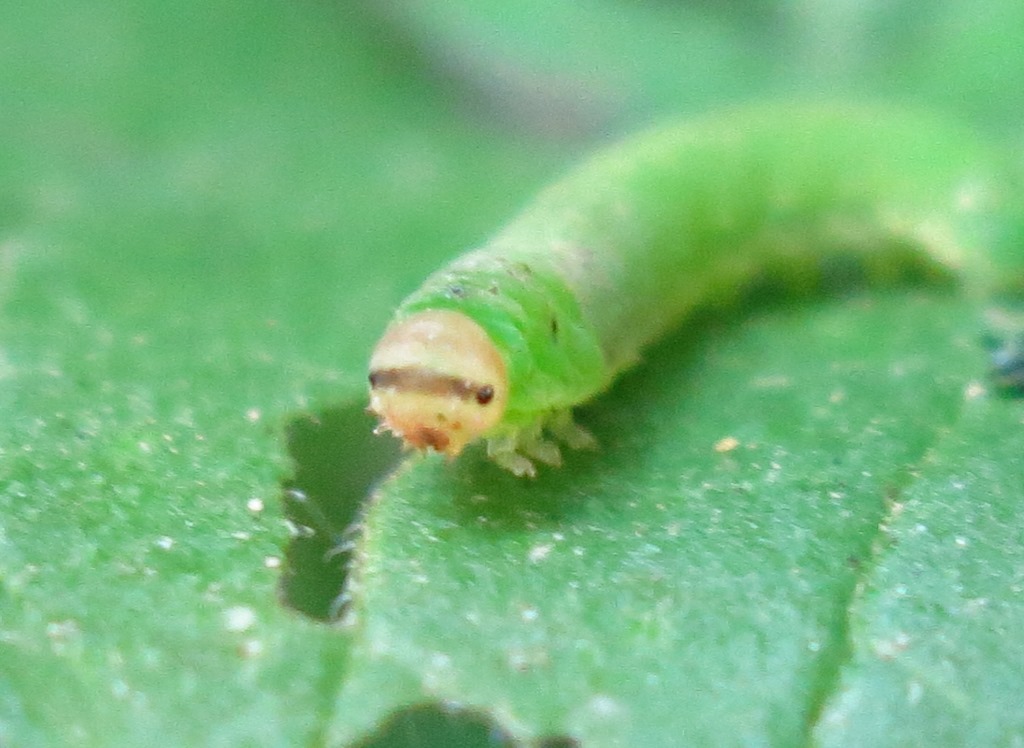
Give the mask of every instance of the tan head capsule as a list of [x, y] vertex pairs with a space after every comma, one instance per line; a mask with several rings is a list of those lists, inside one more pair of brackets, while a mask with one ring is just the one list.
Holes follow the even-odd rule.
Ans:
[[370, 362], [370, 410], [380, 418], [379, 431], [391, 431], [409, 446], [419, 449], [431, 448], [450, 456], [456, 456], [465, 445], [484, 434], [501, 421], [506, 406], [508, 387], [504, 361], [486, 332], [466, 315], [454, 311], [437, 310], [416, 313], [393, 324], [385, 333], [372, 354]]

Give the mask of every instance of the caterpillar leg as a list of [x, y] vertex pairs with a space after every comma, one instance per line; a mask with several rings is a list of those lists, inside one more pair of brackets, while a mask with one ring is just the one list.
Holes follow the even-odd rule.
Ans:
[[536, 477], [537, 472], [535, 462], [539, 462], [555, 467], [561, 466], [562, 462], [560, 449], [556, 443], [543, 437], [541, 425], [538, 421], [536, 425], [487, 440], [487, 456], [498, 465], [520, 477]]
[[585, 449], [589, 450], [596, 449], [598, 445], [597, 440], [590, 431], [576, 423], [573, 418], [570, 410], [566, 409], [553, 414], [548, 421], [546, 428], [552, 436], [564, 443], [572, 449], [576, 450]]
[[490, 459], [499, 466], [511, 472], [518, 477], [536, 477], [537, 472], [533, 461], [524, 454], [516, 433], [490, 438], [487, 441], [487, 454]]
[[531, 426], [488, 439], [487, 446], [488, 457], [498, 465], [521, 477], [536, 477], [535, 461], [554, 467], [560, 467], [562, 463], [561, 451], [556, 441], [545, 437], [544, 432], [573, 449], [594, 449], [597, 445], [595, 437], [588, 431], [574, 422], [569, 409], [551, 414], [547, 419], [540, 419]]

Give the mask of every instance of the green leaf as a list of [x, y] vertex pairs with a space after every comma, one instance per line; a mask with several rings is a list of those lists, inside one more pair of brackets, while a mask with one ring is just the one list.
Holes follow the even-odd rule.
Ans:
[[1024, 413], [1020, 405], [980, 398], [966, 405], [954, 429], [941, 436], [926, 456], [915, 479], [891, 510], [883, 526], [885, 549], [851, 608], [851, 639], [855, 648], [815, 734], [822, 745], [876, 745], [883, 741], [904, 745], [1010, 745], [1024, 735], [1024, 706], [1017, 697], [1024, 675], [1024, 584], [1024, 462], [1019, 445]]
[[[948, 298], [895, 294], [777, 310], [703, 336], [685, 335], [666, 344], [584, 414], [603, 446], [598, 454], [571, 454], [568, 465], [533, 482], [512, 479], [472, 456], [452, 466], [431, 458], [410, 463], [382, 487], [366, 520], [354, 586], [352, 661], [338, 704], [336, 736], [346, 739], [379, 720], [373, 709], [389, 702], [388, 711], [429, 700], [495, 713], [498, 722], [522, 739], [571, 734], [584, 745], [797, 744], [808, 741], [823, 704], [868, 644], [850, 630], [850, 608], [889, 558], [898, 565], [904, 544], [889, 547], [890, 522], [902, 505], [937, 500], [919, 474], [922, 463], [943, 476], [942, 446], [954, 437], [994, 477], [1004, 468], [963, 442], [989, 436], [978, 420], [1020, 423], [1020, 403], [968, 394], [983, 372], [968, 308]], [[992, 608], [1004, 632], [1024, 614], [1019, 595], [1019, 564], [976, 532], [965, 542], [993, 560], [985, 604], [974, 603], [976, 617]], [[990, 704], [969, 713], [987, 726], [948, 720], [965, 728], [941, 736], [954, 744], [1015, 729], [1010, 712]], [[1020, 504], [1020, 490], [998, 477], [957, 493], [965, 512], [979, 512], [1000, 499]], [[877, 698], [861, 720], [879, 722], [890, 708], [908, 735], [936, 729], [939, 723], [909, 721], [903, 705]], [[977, 679], [959, 683], [967, 708], [1007, 685], [1015, 666], [1003, 665], [1007, 680], [990, 686]], [[917, 573], [941, 588], [951, 573], [936, 561]], [[866, 732], [854, 721], [837, 743], [855, 742]], [[873, 690], [861, 676], [856, 693]], [[1012, 443], [1004, 429], [995, 438]]]

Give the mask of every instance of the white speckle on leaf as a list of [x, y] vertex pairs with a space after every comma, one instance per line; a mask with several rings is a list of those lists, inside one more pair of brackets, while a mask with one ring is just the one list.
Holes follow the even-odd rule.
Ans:
[[281, 558], [277, 556], [268, 556], [264, 558], [264, 566], [269, 569], [278, 569], [281, 565]]
[[429, 691], [434, 691], [446, 688], [452, 679], [453, 671], [451, 657], [447, 654], [440, 652], [434, 652], [428, 657], [422, 681], [425, 688]]
[[904, 632], [897, 632], [893, 637], [882, 639], [876, 639], [871, 642], [871, 648], [875, 655], [883, 660], [891, 660], [907, 649], [910, 643], [910, 638], [908, 634]]
[[258, 639], [247, 639], [241, 643], [238, 650], [240, 655], [247, 659], [260, 656], [264, 650], [264, 646], [262, 641]]
[[974, 400], [984, 396], [986, 393], [986, 389], [984, 385], [978, 382], [969, 382], [965, 388], [964, 393], [964, 398], [968, 400]]
[[168, 536], [161, 536], [155, 541], [155, 545], [159, 548], [163, 550], [170, 550], [174, 547], [175, 543], [174, 539]]
[[241, 632], [249, 630], [256, 623], [256, 614], [252, 609], [246, 606], [234, 606], [224, 611], [223, 621], [225, 629], [231, 632]]
[[969, 541], [966, 537], [962, 536], [956, 536], [954, 540], [956, 546], [960, 548], [965, 548], [969, 545]]
[[80, 630], [77, 622], [67, 618], [66, 620], [49, 622], [46, 627], [46, 636], [52, 640], [58, 641], [71, 639], [79, 635]]
[[520, 611], [520, 616], [523, 621], [528, 623], [536, 621], [539, 616], [539, 611], [534, 606], [526, 606]]
[[249, 511], [255, 514], [262, 512], [264, 509], [264, 502], [259, 497], [254, 497], [247, 500], [246, 506]]
[[532, 563], [538, 563], [546, 558], [550, 553], [553, 548], [553, 544], [538, 544], [531, 548], [528, 553], [528, 560]]
[[727, 436], [717, 441], [714, 445], [714, 451], [721, 453], [726, 453], [732, 451], [738, 447], [740, 443], [736, 437], [732, 436]]
[[971, 598], [964, 603], [963, 610], [965, 614], [972, 615], [977, 613], [982, 609], [987, 607], [989, 603], [989, 599], [984, 597], [979, 597], [975, 598]]
[[624, 710], [619, 701], [608, 695], [601, 694], [597, 694], [590, 699], [587, 705], [590, 712], [599, 717], [606, 718], [617, 716]]
[[245, 414], [246, 419], [251, 423], [255, 423], [260, 421], [262, 417], [262, 413], [260, 409], [254, 407], [247, 410]]
[[66, 619], [66, 620], [50, 622], [46, 626], [46, 634], [50, 641], [53, 653], [57, 655], [64, 655], [79, 648], [81, 643], [81, 631], [76, 620]]
[[544, 666], [549, 662], [549, 656], [547, 650], [539, 646], [531, 647], [516, 647], [509, 650], [507, 656], [507, 661], [510, 668], [517, 672], [525, 672], [533, 668]]

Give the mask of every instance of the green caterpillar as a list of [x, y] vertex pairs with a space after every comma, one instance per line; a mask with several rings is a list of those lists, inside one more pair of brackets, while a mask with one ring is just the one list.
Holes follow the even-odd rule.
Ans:
[[[799, 283], [813, 283], [830, 260], [854, 257], [872, 278], [912, 264], [952, 271], [969, 291], [989, 294], [1020, 284], [1024, 274], [1019, 222], [1006, 202], [1010, 191], [993, 154], [960, 129], [928, 118], [872, 108], [804, 106], [758, 107], [735, 110], [643, 135], [597, 155], [541, 193], [530, 206], [481, 248], [465, 254], [433, 275], [401, 305], [370, 360], [371, 409], [380, 419], [378, 430], [390, 430], [412, 447], [456, 455], [470, 442], [486, 437], [490, 458], [518, 475], [535, 475], [534, 462], [561, 463], [556, 439], [581, 448], [594, 440], [571, 420], [570, 409], [603, 391], [619, 373], [636, 362], [642, 350], [702, 304], [726, 299], [768, 271]], [[1024, 384], [1022, 355], [1003, 349], [996, 358], [997, 374], [1012, 385]]]

